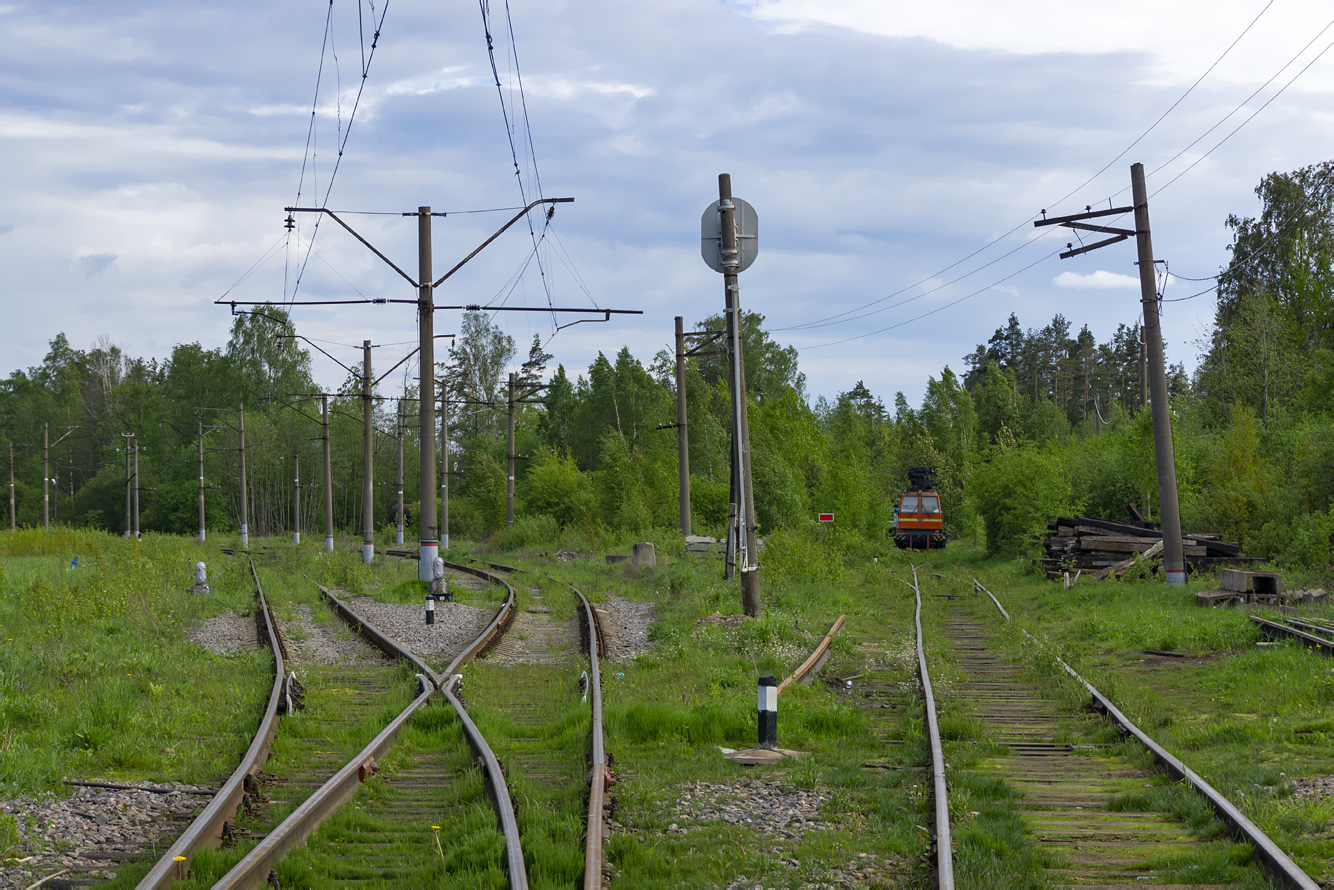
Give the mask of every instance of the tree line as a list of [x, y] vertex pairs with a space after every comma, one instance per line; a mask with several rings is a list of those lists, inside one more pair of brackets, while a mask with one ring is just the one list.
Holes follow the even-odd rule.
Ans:
[[[844, 552], [884, 548], [907, 466], [935, 466], [949, 533], [999, 552], [1019, 552], [1047, 519], [1070, 511], [1126, 519], [1130, 505], [1153, 516], [1157, 495], [1139, 324], [1121, 324], [1104, 343], [1058, 314], [1042, 327], [1025, 329], [1013, 313], [988, 341], [929, 380], [918, 409], [859, 380], [832, 398], [809, 398], [796, 351], [772, 340], [758, 313], [745, 313], [742, 325], [757, 519], [762, 535], [812, 534], [819, 511], [837, 514], [825, 543]], [[106, 338], [82, 352], [58, 335], [43, 362], [0, 383], [0, 441], [14, 440], [20, 524], [40, 521], [42, 422], [63, 439], [52, 451], [59, 521], [118, 530], [124, 525], [125, 432], [139, 436], [145, 530], [191, 534], [197, 523], [197, 433], [205, 425], [208, 522], [224, 529], [238, 524], [236, 406], [245, 403], [252, 533], [274, 534], [292, 527], [293, 457], [302, 462], [302, 527], [321, 522], [320, 404], [310, 372], [311, 360], [286, 312], [270, 307], [236, 319], [226, 346], [180, 345], [164, 360], [129, 358]], [[1231, 257], [1218, 277], [1216, 320], [1193, 378], [1177, 363], [1169, 371], [1184, 525], [1241, 540], [1249, 552], [1296, 564], [1328, 564], [1334, 490], [1334, 316], [1331, 209], [1334, 166], [1328, 163], [1263, 179], [1259, 217], [1230, 217]], [[510, 543], [574, 536], [589, 540], [675, 528], [678, 508], [675, 355], [636, 358], [627, 348], [599, 354], [587, 369], [570, 371], [536, 337], [521, 357], [517, 344], [482, 312], [469, 312], [435, 373], [448, 402], [451, 534], [474, 538], [504, 533]], [[685, 361], [692, 514], [697, 532], [721, 534], [726, 523], [730, 483], [730, 403], [725, 356], [708, 350]], [[374, 393], [376, 522], [389, 524], [400, 441], [407, 479], [417, 479], [416, 383], [406, 373]], [[335, 525], [342, 531], [360, 530], [361, 380], [352, 370], [340, 391], [329, 398]], [[504, 532], [510, 396], [514, 396], [517, 527]], [[721, 331], [724, 320], [718, 315], [695, 322], [695, 331]]]

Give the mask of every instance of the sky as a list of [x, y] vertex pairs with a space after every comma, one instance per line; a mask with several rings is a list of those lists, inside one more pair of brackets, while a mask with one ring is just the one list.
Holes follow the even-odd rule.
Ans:
[[[1314, 0], [1125, 1], [1114, 6], [1033, 1], [934, 0], [659, 0], [653, 3], [488, 1], [488, 28], [477, 4], [416, 0], [198, 3], [0, 2], [6, 51], [0, 65], [0, 261], [3, 265], [0, 375], [38, 365], [59, 332], [83, 350], [105, 337], [132, 356], [167, 358], [178, 343], [224, 347], [233, 317], [221, 300], [285, 302], [415, 298], [410, 283], [330, 219], [299, 213], [289, 234], [285, 206], [328, 207], [411, 277], [417, 274], [417, 223], [400, 215], [429, 205], [437, 278], [509, 220], [524, 201], [568, 196], [549, 220], [536, 213], [493, 241], [436, 292], [436, 303], [643, 310], [556, 331], [577, 314], [497, 312], [523, 358], [535, 334], [572, 374], [625, 346], [646, 364], [673, 341], [673, 315], [691, 325], [723, 310], [723, 280], [700, 257], [699, 223], [724, 171], [759, 215], [758, 258], [740, 277], [742, 307], [763, 314], [774, 340], [797, 347], [811, 397], [833, 398], [861, 381], [889, 404], [897, 390], [918, 404], [929, 377], [953, 367], [1015, 313], [1024, 328], [1042, 328], [1057, 312], [1103, 341], [1140, 315], [1133, 241], [1059, 261], [1069, 230], [1032, 227], [1034, 217], [1129, 204], [1129, 165], [1145, 164], [1155, 256], [1168, 262], [1165, 300], [1198, 294], [1228, 260], [1228, 215], [1257, 215], [1260, 178], [1330, 159], [1334, 125], [1334, 10]], [[390, 303], [291, 306], [299, 330], [348, 366], [358, 362], [363, 339], [376, 343], [375, 366], [386, 370], [416, 344], [415, 308]], [[1168, 359], [1194, 369], [1215, 310], [1212, 292], [1163, 306]], [[336, 389], [347, 372], [314, 352], [316, 381]], [[457, 331], [458, 311], [437, 311], [436, 332]]]

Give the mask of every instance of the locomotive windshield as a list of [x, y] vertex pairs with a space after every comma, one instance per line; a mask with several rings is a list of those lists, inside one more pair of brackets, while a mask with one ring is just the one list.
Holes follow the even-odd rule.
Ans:
[[921, 497], [922, 505], [922, 512], [929, 513], [940, 513], [939, 498], [933, 495], [925, 495]]
[[917, 512], [919, 499], [917, 495], [904, 495], [902, 501], [901, 512]]

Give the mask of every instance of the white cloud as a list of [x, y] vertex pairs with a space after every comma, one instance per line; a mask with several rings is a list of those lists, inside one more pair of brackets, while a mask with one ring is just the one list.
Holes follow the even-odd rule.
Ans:
[[1138, 289], [1140, 285], [1139, 278], [1130, 275], [1101, 270], [1090, 273], [1066, 272], [1058, 274], [1052, 282], [1058, 287], [1086, 290], [1091, 289], [1101, 290], [1112, 289]]

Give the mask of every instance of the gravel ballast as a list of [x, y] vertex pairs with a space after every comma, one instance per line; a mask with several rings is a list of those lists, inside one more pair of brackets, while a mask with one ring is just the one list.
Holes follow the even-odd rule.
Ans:
[[[77, 787], [68, 799], [51, 795], [0, 801], [0, 813], [13, 817], [19, 839], [13, 861], [0, 860], [0, 888], [25, 888], [39, 880], [63, 871], [64, 880], [94, 879], [113, 880], [120, 864], [168, 847], [190, 821], [209, 802], [212, 789], [184, 784], [117, 783], [157, 789], [157, 791]], [[210, 794], [193, 794], [189, 791], [204, 791]]]

